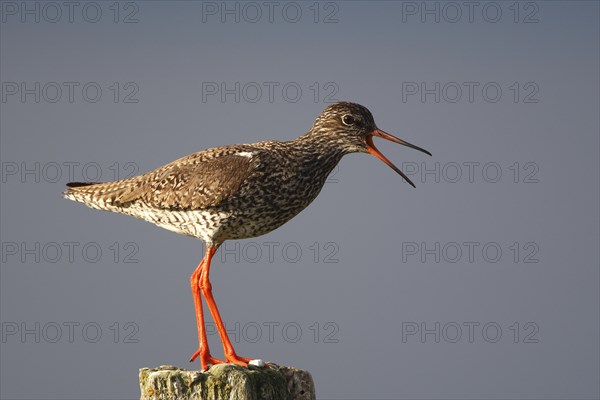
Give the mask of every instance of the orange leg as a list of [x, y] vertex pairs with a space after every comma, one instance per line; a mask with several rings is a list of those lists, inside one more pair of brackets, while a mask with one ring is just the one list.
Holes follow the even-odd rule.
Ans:
[[212, 286], [209, 279], [210, 265], [212, 257], [216, 251], [216, 247], [208, 247], [205, 259], [202, 264], [201, 262], [199, 287], [203, 294], [212, 316], [217, 328], [223, 346], [225, 357], [228, 362], [244, 366], [247, 366], [251, 359], [237, 355], [229, 339], [212, 294]]
[[205, 264], [210, 262], [210, 259], [216, 250], [214, 247], [208, 247], [205, 256], [195, 271], [191, 275], [190, 281], [195, 307], [195, 311], [197, 322], [199, 345], [198, 349], [191, 358], [190, 362], [194, 361], [199, 355], [202, 370], [206, 370], [209, 364], [217, 364], [225, 362], [214, 358], [210, 355], [204, 322], [203, 307], [200, 292], [200, 277]]

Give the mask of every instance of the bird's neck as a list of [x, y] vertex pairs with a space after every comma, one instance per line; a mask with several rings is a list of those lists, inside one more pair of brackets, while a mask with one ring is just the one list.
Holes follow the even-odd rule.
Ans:
[[342, 141], [338, 141], [327, 135], [321, 135], [313, 133], [309, 131], [303, 135], [298, 137], [290, 142], [295, 147], [303, 151], [310, 153], [314, 153], [317, 158], [332, 158], [337, 160], [336, 164], [344, 155], [349, 154], [344, 147]]
[[309, 132], [287, 143], [297, 155], [299, 160], [303, 160], [303, 163], [315, 171], [319, 170], [327, 174], [332, 171], [342, 158], [347, 153], [339, 143], [324, 135], [320, 135]]

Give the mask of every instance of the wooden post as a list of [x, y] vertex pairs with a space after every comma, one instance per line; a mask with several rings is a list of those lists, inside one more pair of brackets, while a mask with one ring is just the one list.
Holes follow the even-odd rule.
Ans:
[[170, 366], [161, 366], [157, 368], [140, 368], [139, 378], [141, 394], [141, 400], [220, 400], [224, 399], [247, 400], [316, 400], [314, 384], [310, 373], [304, 370], [267, 363], [269, 368], [251, 366], [247, 368], [231, 364], [221, 364], [213, 366], [206, 372], [191, 371]]

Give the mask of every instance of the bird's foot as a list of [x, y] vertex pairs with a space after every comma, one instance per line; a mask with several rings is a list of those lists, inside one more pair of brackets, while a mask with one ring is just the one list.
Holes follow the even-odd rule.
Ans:
[[247, 367], [248, 365], [253, 359], [245, 357], [239, 356], [234, 353], [226, 356], [226, 360], [222, 360], [211, 356], [209, 352], [204, 352], [202, 349], [198, 349], [192, 356], [189, 361], [191, 362], [195, 361], [199, 356], [202, 369], [202, 371], [206, 371], [212, 365], [222, 364], [227, 363], [231, 363], [242, 366]]
[[231, 363], [246, 367], [248, 366], [248, 362], [249, 364], [253, 359], [245, 357], [239, 356], [237, 354], [233, 353], [234, 354], [226, 355], [226, 362]]
[[193, 362], [196, 358], [200, 357], [200, 360], [202, 371], [206, 371], [211, 365], [222, 364], [228, 362], [223, 360], [213, 357], [207, 352], [203, 352], [202, 349], [198, 349], [190, 358], [189, 362]]

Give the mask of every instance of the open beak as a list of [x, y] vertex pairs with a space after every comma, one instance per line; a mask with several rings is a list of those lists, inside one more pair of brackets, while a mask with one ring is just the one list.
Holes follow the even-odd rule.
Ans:
[[381, 160], [390, 167], [396, 172], [404, 178], [411, 186], [416, 187], [412, 181], [398, 168], [391, 162], [374, 146], [372, 138], [375, 136], [412, 148], [427, 154], [431, 156], [431, 153], [424, 149], [407, 142], [398, 138], [379, 129], [375, 129], [366, 136], [366, 146], [369, 153], [375, 156]]

